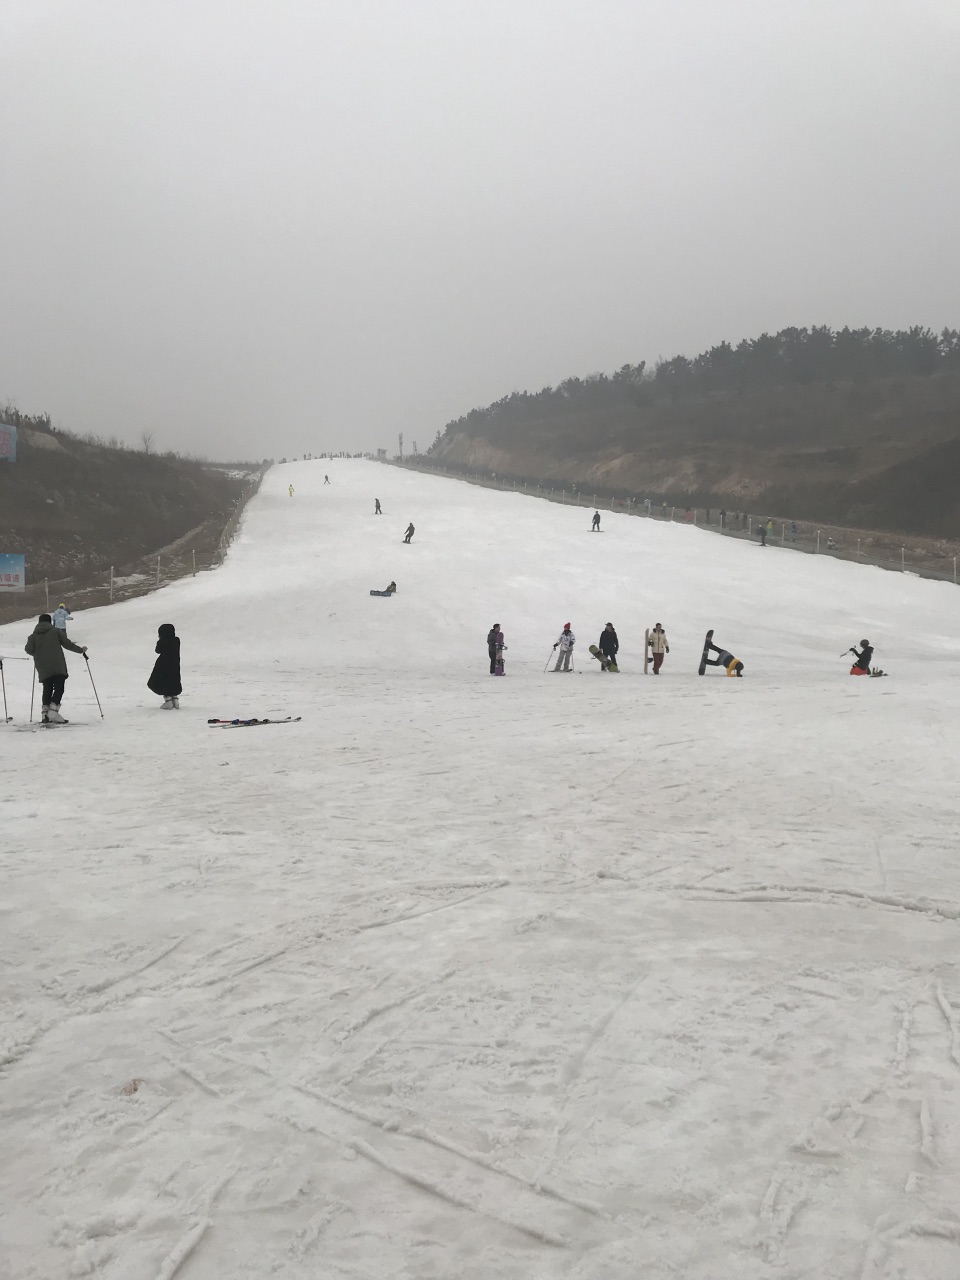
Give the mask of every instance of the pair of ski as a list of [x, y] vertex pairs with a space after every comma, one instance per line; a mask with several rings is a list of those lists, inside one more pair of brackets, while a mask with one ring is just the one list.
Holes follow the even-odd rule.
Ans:
[[288, 723], [295, 723], [301, 720], [301, 716], [289, 717], [275, 719], [263, 718], [234, 719], [230, 720], [218, 719], [208, 719], [207, 723], [210, 727], [223, 728], [256, 727]]

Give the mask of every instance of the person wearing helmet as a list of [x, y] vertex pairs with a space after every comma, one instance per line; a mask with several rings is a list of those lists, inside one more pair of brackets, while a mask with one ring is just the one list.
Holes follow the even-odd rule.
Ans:
[[861, 676], [871, 674], [870, 664], [872, 660], [873, 648], [867, 639], [861, 639], [860, 644], [861, 650], [858, 654], [857, 649], [852, 648], [848, 651], [854, 655], [854, 663], [851, 667], [850, 674]]
[[575, 637], [571, 629], [571, 625], [568, 621], [564, 626], [562, 632], [553, 648], [560, 651], [553, 671], [570, 671], [572, 654], [575, 643]]

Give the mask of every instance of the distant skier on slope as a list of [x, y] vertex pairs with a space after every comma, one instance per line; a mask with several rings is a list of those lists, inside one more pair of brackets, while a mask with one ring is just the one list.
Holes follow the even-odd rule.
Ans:
[[375, 499], [375, 514], [382, 514], [381, 504], [379, 499]]
[[326, 485], [330, 484], [330, 480], [328, 475], [326, 473], [324, 476], [324, 485]]
[[592, 520], [592, 532], [599, 532], [601, 520], [599, 510], [595, 510]]
[[568, 621], [564, 626], [560, 636], [553, 646], [554, 650], [560, 649], [554, 671], [570, 672], [572, 652], [575, 645], [575, 637], [571, 629], [571, 625]]
[[744, 668], [744, 664], [733, 656], [730, 652], [715, 645], [711, 642], [706, 649], [717, 654], [716, 658], [705, 657], [704, 664], [724, 667], [728, 676], [740, 677]]
[[415, 528], [412, 522], [408, 524], [403, 541], [408, 544], [410, 543], [415, 532]]
[[291, 499], [294, 495], [294, 487], [291, 482], [288, 487], [288, 491]]
[[848, 652], [854, 654], [855, 661], [850, 670], [850, 674], [860, 676], [871, 674], [870, 664], [872, 660], [873, 648], [865, 638], [860, 641], [861, 653], [851, 647]]
[[67, 622], [72, 620], [72, 615], [63, 602], [52, 614], [52, 620], [53, 624], [56, 629], [65, 633], [67, 628]]

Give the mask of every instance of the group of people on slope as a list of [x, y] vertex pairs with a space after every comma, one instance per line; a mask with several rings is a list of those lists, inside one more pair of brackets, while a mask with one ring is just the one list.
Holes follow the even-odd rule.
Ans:
[[[64, 650], [82, 654], [86, 660], [87, 647], [70, 640], [66, 631], [66, 621], [73, 617], [62, 603], [52, 616], [47, 613], [41, 614], [35, 627], [25, 644], [25, 652], [33, 658], [37, 678], [42, 686], [41, 723], [52, 724], [69, 723], [61, 714], [61, 706], [69, 673]], [[162, 709], [179, 709], [179, 697], [182, 692], [180, 669], [180, 641], [172, 624], [166, 623], [159, 627], [155, 652], [158, 656], [147, 683], [149, 689], [163, 698]]]
[[[601, 634], [596, 647], [603, 656], [602, 666], [604, 670], [618, 670], [616, 658], [619, 650], [619, 641], [613, 622], [607, 622]], [[499, 623], [494, 623], [487, 636], [487, 644], [491, 675], [504, 675], [503, 653], [506, 648], [504, 636]], [[570, 671], [576, 638], [568, 621], [552, 648], [558, 655], [553, 671]], [[669, 652], [669, 644], [663, 626], [658, 622], [648, 636], [647, 642], [652, 653], [654, 674], [659, 674], [665, 654]]]

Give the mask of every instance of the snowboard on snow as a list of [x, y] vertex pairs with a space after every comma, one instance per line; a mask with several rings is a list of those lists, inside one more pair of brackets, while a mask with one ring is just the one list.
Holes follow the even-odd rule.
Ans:
[[505, 672], [503, 652], [508, 647], [504, 645], [498, 645], [496, 648], [495, 665], [494, 674], [497, 676], [504, 676]]
[[207, 723], [209, 727], [229, 728], [246, 727], [253, 727], [300, 722], [301, 716], [274, 719], [264, 718], [235, 719], [231, 720], [209, 719]]
[[711, 629], [707, 631], [703, 648], [701, 660], [698, 673], [701, 677], [705, 674], [706, 666], [714, 631]]
[[391, 597], [394, 593], [389, 591], [381, 590], [370, 590], [370, 596], [387, 597]]
[[607, 658], [595, 644], [591, 644], [588, 649], [592, 657], [596, 658], [600, 663], [602, 670], [619, 673], [619, 668], [616, 662], [616, 658]]
[[649, 658], [650, 632], [648, 627], [645, 631], [644, 660], [643, 668], [644, 674], [648, 674]]

